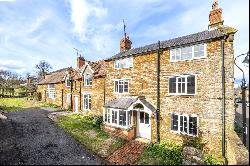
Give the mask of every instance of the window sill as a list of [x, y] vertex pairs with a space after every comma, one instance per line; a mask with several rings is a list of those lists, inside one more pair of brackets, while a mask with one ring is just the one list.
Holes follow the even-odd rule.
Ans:
[[113, 124], [106, 122], [104, 122], [104, 124], [110, 127], [121, 129], [125, 130], [129, 130], [134, 126], [122, 126]]
[[203, 57], [197, 58], [199, 57], [190, 59], [182, 60], [170, 60], [171, 63], [176, 62], [182, 62], [186, 61], [190, 62], [194, 60], [200, 60], [207, 59], [207, 57]]
[[185, 96], [183, 97], [188, 96], [186, 97], [192, 96], [196, 96], [196, 94], [170, 94], [167, 96]]
[[198, 135], [194, 135], [188, 134], [178, 131], [170, 130], [171, 133], [182, 135], [192, 137], [198, 137]]
[[116, 95], [123, 94], [128, 95], [130, 93], [128, 92], [123, 93], [115, 92], [113, 93]]
[[84, 87], [92, 87], [92, 85], [84, 85]]

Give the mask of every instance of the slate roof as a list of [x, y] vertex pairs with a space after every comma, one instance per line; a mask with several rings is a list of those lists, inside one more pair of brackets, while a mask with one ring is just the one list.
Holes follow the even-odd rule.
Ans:
[[108, 102], [104, 105], [104, 107], [108, 107], [115, 108], [126, 109], [130, 107], [136, 100], [137, 102], [137, 97], [132, 97], [133, 96], [129, 97], [126, 97], [116, 98]]
[[[213, 30], [208, 30], [196, 33], [189, 35], [176, 38], [168, 40], [162, 41], [160, 43], [160, 47], [164, 49], [165, 48], [176, 47], [194, 43], [201, 42], [212, 39], [222, 37], [223, 35], [223, 34], [219, 29], [215, 29]], [[119, 53], [105, 60], [107, 61], [111, 60], [125, 57], [147, 52], [156, 51], [158, 48], [158, 43], [152, 43], [154, 44], [147, 45], [145, 46], [132, 49], [122, 52]]]
[[109, 108], [127, 109], [134, 103], [139, 99], [143, 104], [153, 112], [156, 110], [153, 105], [148, 102], [145, 98], [142, 98], [134, 96], [130, 96], [126, 97], [116, 98], [108, 102], [103, 106]]
[[64, 79], [64, 78], [67, 70], [72, 69], [72, 67], [68, 67], [68, 68], [59, 69], [59, 70], [51, 72], [46, 75], [45, 74], [45, 79], [41, 79], [38, 84], [38, 85], [45, 84], [55, 83], [59, 83], [65, 80]]

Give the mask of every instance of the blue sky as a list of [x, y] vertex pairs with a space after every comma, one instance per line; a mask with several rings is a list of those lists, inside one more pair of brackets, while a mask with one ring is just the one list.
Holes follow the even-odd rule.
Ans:
[[[46, 60], [52, 65], [54, 70], [65, 67], [71, 66], [76, 67], [76, 53], [73, 48], [77, 48], [81, 50], [84, 57], [88, 60], [93, 61], [109, 57], [119, 52], [119, 42], [123, 34], [123, 30], [122, 19], [125, 19], [128, 34], [133, 43], [133, 48], [156, 42], [159, 40], [165, 40], [206, 30], [209, 23], [208, 17], [213, 0], [132, 0], [128, 2], [127, 0], [70, 0], [0, 0], [0, 69], [8, 69], [24, 75], [27, 72], [34, 73], [34, 66], [41, 60]], [[235, 56], [249, 51], [249, 0], [219, 0], [219, 4], [223, 11], [224, 24], [235, 27], [238, 31], [235, 37]], [[235, 69], [235, 76], [238, 80], [242, 77], [238, 69]], [[241, 64], [247, 73], [248, 77], [248, 68]], [[243, 56], [238, 62], [239, 63], [243, 60]]]

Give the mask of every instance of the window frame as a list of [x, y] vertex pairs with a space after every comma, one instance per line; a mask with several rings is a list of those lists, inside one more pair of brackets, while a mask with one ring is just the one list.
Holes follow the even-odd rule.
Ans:
[[69, 93], [67, 94], [66, 95], [66, 103], [70, 103], [71, 98], [71, 94]]
[[[199, 59], [203, 59], [207, 58], [207, 44], [205, 43], [198, 43], [196, 44], [187, 46], [179, 47], [174, 48], [170, 49], [170, 62], [186, 61], [196, 60]], [[200, 45], [203, 44], [204, 46], [204, 52], [203, 56], [199, 57], [194, 57], [194, 48], [196, 45]], [[182, 59], [182, 49], [187, 47], [192, 47], [192, 55], [191, 59]], [[179, 50], [180, 48], [180, 59], [178, 60], [176, 60], [176, 50]], [[175, 57], [173, 60], [172, 57], [173, 57], [172, 54], [173, 51], [175, 51]]]
[[[132, 115], [131, 110], [127, 110], [112, 108], [104, 108], [103, 115], [103, 122], [108, 125], [115, 127], [124, 129], [128, 129], [132, 127]], [[126, 118], [126, 124], [125, 126], [121, 125], [120, 124], [120, 113], [121, 111], [125, 112]], [[113, 111], [117, 112], [117, 123], [113, 123], [113, 119], [112, 112]], [[108, 120], [108, 116], [109, 118], [109, 123]], [[106, 119], [107, 116], [107, 121]], [[130, 119], [129, 117], [130, 115]]]
[[[69, 77], [66, 77], [65, 83], [66, 81], [66, 87], [69, 88], [71, 87], [71, 82]], [[69, 82], [69, 86], [68, 84]]]
[[[49, 99], [51, 99], [55, 100], [56, 99], [56, 95], [55, 84], [48, 84], [47, 89], [47, 94]], [[53, 87], [50, 87], [50, 85], [53, 85]]]
[[[90, 93], [87, 93], [83, 94], [83, 110], [90, 111], [91, 111], [92, 103], [92, 95]], [[85, 103], [85, 96], [87, 96], [87, 108], [84, 106], [86, 106]]]
[[[129, 87], [130, 81], [129, 80], [131, 79], [125, 78], [121, 79], [114, 79], [114, 88], [113, 93], [118, 94], [129, 94], [129, 90], [130, 86]], [[128, 88], [127, 92], [124, 92], [125, 87], [124, 89], [125, 85], [125, 80], [127, 82], [128, 86], [127, 90]], [[122, 91], [123, 92], [119, 92], [119, 89], [120, 85], [121, 85], [123, 86]], [[118, 87], [116, 92], [116, 82], [118, 82], [117, 87]], [[121, 84], [120, 83], [120, 81], [123, 81], [123, 84]]]
[[[93, 83], [93, 78], [92, 74], [88, 73], [87, 73], [85, 74], [84, 75], [84, 86], [87, 87], [91, 87]], [[87, 84], [87, 82], [90, 82], [86, 80], [91, 78], [91, 84]], [[89, 76], [88, 78], [86, 77]]]
[[[127, 58], [119, 59], [115, 59], [114, 62], [114, 69], [126, 69], [133, 68], [133, 57], [125, 57]], [[131, 65], [127, 66], [124, 65], [127, 59], [128, 60], [131, 62], [129, 64]], [[119, 65], [117, 65], [117, 62], [119, 62]]]
[[[198, 137], [199, 135], [199, 118], [197, 114], [191, 114], [181, 113], [171, 112], [170, 115], [170, 132], [178, 134], [186, 135], [194, 137]], [[196, 135], [192, 134], [189, 133], [190, 128], [189, 121], [191, 120], [188, 120], [192, 117], [192, 118], [196, 118], [197, 123], [196, 130], [197, 134]], [[172, 117], [173, 113], [174, 115], [178, 115], [178, 130], [176, 131], [177, 130], [172, 130]], [[186, 132], [182, 130], [181, 132], [181, 117], [187, 117], [187, 132]], [[183, 119], [183, 124], [184, 124], [184, 120]], [[183, 126], [184, 129], [184, 125]]]
[[[168, 77], [168, 94], [172, 96], [193, 96], [197, 95], [197, 75], [193, 74], [189, 74], [187, 75], [180, 75]], [[195, 85], [194, 90], [194, 94], [188, 94], [188, 83], [187, 78], [190, 76], [194, 76], [195, 78], [194, 83], [195, 83], [194, 87]], [[180, 78], [185, 78], [185, 93], [179, 93], [179, 83], [178, 79]], [[174, 93], [171, 92], [170, 94], [170, 80], [171, 78], [175, 78], [175, 82], [176, 86], [175, 84], [176, 92]], [[181, 83], [183, 83], [182, 80]]]

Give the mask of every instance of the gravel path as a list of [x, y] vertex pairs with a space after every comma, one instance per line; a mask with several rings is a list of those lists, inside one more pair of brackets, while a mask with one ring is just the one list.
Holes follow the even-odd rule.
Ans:
[[26, 111], [4, 114], [9, 118], [5, 120], [0, 118], [0, 165], [15, 165], [19, 164], [28, 165], [49, 165], [47, 164], [56, 165], [95, 165], [106, 164], [103, 160], [94, 155], [89, 151], [87, 150], [77, 142], [61, 129], [56, 127], [53, 123], [47, 116], [50, 111], [39, 109], [30, 109]]

